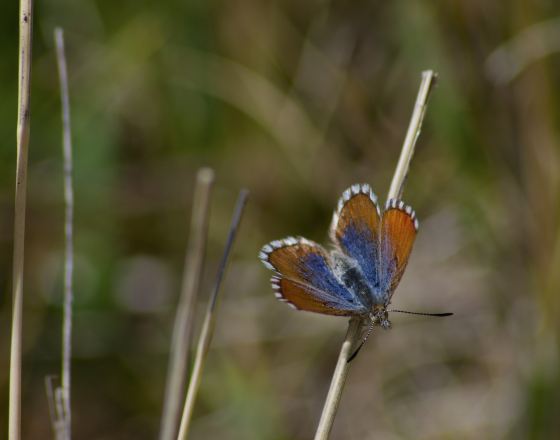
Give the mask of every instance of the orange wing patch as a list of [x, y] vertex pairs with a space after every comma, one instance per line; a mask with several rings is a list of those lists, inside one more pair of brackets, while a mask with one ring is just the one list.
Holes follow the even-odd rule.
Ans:
[[342, 196], [339, 200], [337, 209], [333, 216], [330, 232], [331, 239], [337, 244], [342, 245], [344, 235], [350, 226], [353, 226], [359, 230], [366, 230], [371, 231], [374, 236], [372, 237], [373, 241], [377, 240], [380, 220], [379, 210], [377, 204], [377, 198], [368, 184], [356, 184], [344, 191]]
[[298, 281], [306, 281], [302, 276], [299, 263], [303, 258], [311, 252], [319, 255], [327, 261], [329, 258], [327, 253], [320, 245], [308, 240], [300, 238], [288, 237], [287, 239], [274, 241], [264, 247], [261, 253], [261, 260], [268, 263], [271, 267], [267, 266], [269, 269], [277, 271], [286, 277]]
[[325, 302], [320, 300], [318, 296], [313, 295], [313, 289], [311, 286], [294, 281], [289, 279], [273, 276], [271, 282], [276, 298], [281, 301], [286, 303], [296, 309], [323, 314], [339, 316], [348, 316], [354, 313], [348, 310], [341, 310], [328, 306]]
[[401, 201], [392, 199], [387, 202], [387, 206], [382, 218], [381, 225], [381, 250], [384, 260], [390, 262], [394, 262], [394, 273], [392, 274], [390, 294], [394, 292], [402, 277], [409, 259], [418, 229], [418, 221], [412, 208], [406, 205]]

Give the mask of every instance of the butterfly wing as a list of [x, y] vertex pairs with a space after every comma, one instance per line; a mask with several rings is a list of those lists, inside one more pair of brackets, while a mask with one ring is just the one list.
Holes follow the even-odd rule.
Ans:
[[319, 245], [305, 239], [290, 237], [286, 239], [274, 241], [264, 246], [259, 255], [263, 265], [277, 273], [271, 279], [272, 286], [278, 299], [286, 302], [297, 309], [331, 315], [347, 316], [364, 313], [366, 309], [357, 297], [342, 284], [334, 274], [328, 253]]
[[379, 285], [379, 271], [378, 267], [379, 245], [380, 215], [376, 197], [368, 184], [356, 184], [344, 191], [340, 199], [331, 224], [330, 235], [334, 243], [347, 255], [357, 261], [367, 282], [375, 291]]
[[401, 279], [409, 259], [417, 232], [418, 228], [418, 221], [412, 208], [406, 205], [401, 201], [390, 199], [387, 203], [381, 222], [380, 249], [380, 282], [382, 289], [389, 293], [389, 299], [399, 283]]

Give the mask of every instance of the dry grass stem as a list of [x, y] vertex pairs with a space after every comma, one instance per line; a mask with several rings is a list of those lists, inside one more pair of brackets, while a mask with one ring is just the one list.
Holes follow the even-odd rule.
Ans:
[[61, 386], [54, 395], [59, 395], [61, 411], [57, 415], [57, 438], [67, 440], [71, 439], [71, 357], [72, 323], [73, 285], [73, 269], [74, 265], [73, 244], [73, 228], [74, 198], [72, 176], [73, 170], [70, 112], [69, 91], [63, 32], [62, 28], [55, 28], [54, 35], [61, 98], [62, 118], [63, 157], [64, 169], [65, 235], [64, 282], [64, 298], [62, 344]]
[[[353, 317], [350, 321], [346, 337], [342, 345], [318, 426], [315, 436], [315, 440], [327, 440], [330, 434], [350, 365], [348, 361], [353, 349], [359, 344], [361, 321]], [[433, 71], [429, 70], [422, 73], [422, 79], [413, 112], [402, 148], [401, 153], [387, 198], [400, 198], [408, 172], [409, 166], [414, 153], [414, 148], [421, 129], [422, 122], [425, 112], [428, 98], [436, 77]]]
[[327, 439], [330, 433], [346, 379], [349, 367], [348, 360], [356, 346], [360, 336], [361, 320], [353, 317], [350, 321], [345, 339], [342, 345], [333, 375], [323, 410], [315, 436], [315, 440], [323, 439]]
[[171, 440], [176, 438], [182, 401], [184, 397], [185, 380], [187, 376], [188, 356], [192, 335], [195, 305], [203, 269], [208, 228], [211, 196], [214, 179], [214, 171], [208, 168], [203, 168], [198, 171], [194, 194], [188, 248], [186, 255], [181, 293], [175, 319], [171, 347], [161, 425], [159, 436], [160, 440]]
[[20, 33], [19, 52], [18, 91], [17, 144], [17, 160], [15, 194], [14, 232], [13, 277], [12, 295], [13, 305], [11, 337], [9, 402], [9, 440], [19, 440], [21, 432], [21, 372], [23, 285], [24, 257], [25, 225], [29, 131], [29, 115], [32, 39], [32, 0], [21, 0], [19, 22]]
[[437, 78], [437, 74], [431, 70], [422, 71], [422, 78], [417, 97], [407, 132], [401, 151], [399, 159], [391, 184], [388, 194], [387, 199], [395, 198], [400, 199], [401, 197], [411, 161], [414, 154], [416, 142], [420, 134], [423, 120], [426, 111], [428, 98]]
[[217, 298], [228, 260], [246, 202], [248, 195], [247, 190], [242, 190], [239, 194], [224, 252], [218, 268], [218, 271], [213, 289], [211, 294], [197, 346], [193, 370], [190, 379], [182, 415], [178, 437], [179, 440], [185, 440], [187, 437], [196, 397], [201, 380], [202, 374], [207, 353], [212, 339], [213, 331], [215, 325]]

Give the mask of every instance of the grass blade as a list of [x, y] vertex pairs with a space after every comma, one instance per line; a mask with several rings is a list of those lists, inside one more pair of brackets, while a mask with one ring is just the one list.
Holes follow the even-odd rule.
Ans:
[[71, 438], [71, 361], [72, 327], [73, 281], [74, 256], [73, 249], [73, 231], [74, 197], [72, 177], [73, 169], [69, 94], [68, 78], [64, 44], [64, 37], [62, 28], [56, 28], [54, 34], [61, 98], [64, 177], [65, 223], [64, 295], [62, 347], [61, 388], [62, 414], [59, 414], [60, 420], [57, 438], [68, 440]]
[[216, 315], [216, 308], [219, 291], [228, 260], [246, 202], [248, 194], [247, 190], [242, 190], [239, 194], [223, 256], [220, 262], [215, 282], [209, 301], [204, 321], [198, 341], [196, 354], [183, 411], [178, 437], [179, 440], [185, 440], [187, 437], [195, 401], [202, 375], [204, 364], [210, 343], [212, 338]]

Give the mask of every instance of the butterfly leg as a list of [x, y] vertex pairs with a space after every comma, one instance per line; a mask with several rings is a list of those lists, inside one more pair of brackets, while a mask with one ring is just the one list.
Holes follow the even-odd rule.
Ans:
[[367, 329], [359, 344], [353, 352], [351, 356], [348, 358], [347, 363], [351, 362], [357, 355], [371, 334], [376, 321], [376, 318], [371, 312], [369, 316], [368, 315], [369, 320], [363, 319], [361, 324], [363, 328], [367, 324]]

